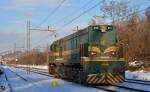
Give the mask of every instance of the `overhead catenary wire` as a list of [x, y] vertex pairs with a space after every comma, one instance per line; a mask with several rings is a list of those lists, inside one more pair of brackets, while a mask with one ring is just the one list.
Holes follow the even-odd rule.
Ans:
[[[58, 29], [62, 29], [61, 30], [76, 20], [85, 14], [89, 12], [93, 9], [95, 8], [103, 2], [101, 1], [97, 3], [93, 6], [84, 11], [80, 14], [69, 21], [61, 27]], [[38, 44], [44, 40], [45, 39], [46, 39], [55, 34], [56, 33], [53, 33], [47, 36], [43, 39], [38, 42]], [[143, 9], [138, 11], [135, 13], [139, 13], [144, 11], [146, 9]], [[126, 17], [132, 16], [132, 15], [136, 12], [129, 14], [127, 16], [123, 16]]]
[[39, 46], [39, 42], [40, 43], [46, 39], [54, 35], [56, 32], [54, 32], [52, 33], [47, 35], [47, 36], [40, 40], [36, 43], [35, 42], [35, 46], [32, 48], [35, 48]]
[[[52, 16], [57, 12], [57, 9], [58, 11], [66, 0], [62, 0], [57, 7], [44, 18], [36, 27], [38, 28], [42, 26], [42, 24], [43, 24]], [[49, 35], [45, 37], [46, 39]], [[38, 41], [38, 42], [42, 42], [40, 41], [42, 40]], [[54, 31], [52, 34], [55, 33]], [[50, 35], [51, 35], [51, 34], [50, 33]]]
[[[95, 5], [90, 8], [89, 8], [81, 13], [81, 14], [74, 18], [68, 22], [66, 22], [68, 23], [64, 25], [67, 26], [67, 25], [70, 21], [71, 23], [82, 16], [83, 15], [87, 13], [101, 4], [99, 3], [102, 3], [102, 1], [99, 1], [99, 2], [95, 4]], [[84, 5], [80, 8], [83, 8], [87, 6], [92, 0], [91, 0], [87, 3], [85, 4], [87, 5]], [[51, 36], [47, 35], [45, 38], [46, 39]], [[43, 41], [41, 40], [37, 42], [39, 43], [38, 44]], [[54, 34], [53, 32], [52, 35], [50, 34], [52, 36]], [[95, 0], [93, 0], [93, 1], [94, 1]]]
[[101, 4], [103, 1], [100, 1], [93, 6], [84, 11], [80, 14], [69, 21], [63, 25], [62, 26], [60, 29], [65, 28], [65, 27], [73, 22], [85, 14], [89, 12]]
[[70, 14], [57, 21], [54, 23], [55, 25], [60, 23], [67, 19], [71, 16], [74, 15], [79, 11], [83, 9], [94, 1], [96, 0], [90, 0], [87, 2], [82, 6], [78, 9], [74, 11]]
[[[135, 13], [143, 12], [145, 9], [141, 9], [143, 10], [140, 10], [136, 12], [129, 14], [126, 16], [123, 17], [129, 17], [133, 15]], [[51, 36], [55, 34], [53, 33], [49, 35], [44, 38], [37, 43], [38, 44]], [[115, 21], [116, 21], [116, 20], [115, 19]], [[37, 47], [37, 46], [36, 45], [36, 47]]]
[[60, 8], [66, 0], [62, 0], [57, 7], [44, 18], [43, 21], [40, 22], [39, 25], [36, 26], [39, 27], [43, 24], [52, 16], [56, 13], [56, 11], [60, 9]]

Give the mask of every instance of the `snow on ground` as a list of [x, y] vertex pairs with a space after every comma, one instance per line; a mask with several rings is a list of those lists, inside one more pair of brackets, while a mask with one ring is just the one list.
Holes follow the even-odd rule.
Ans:
[[48, 69], [48, 66], [46, 65], [19, 65], [19, 64], [16, 66], [24, 67], [28, 67], [35, 68], [44, 69]]
[[132, 83], [125, 82], [121, 83], [117, 83], [116, 85], [122, 86], [130, 88], [140, 89], [141, 91], [141, 89], [145, 91], [150, 92], [150, 86], [148, 85], [138, 84]]
[[[63, 80], [50, 77], [49, 77], [42, 75], [30, 72], [30, 74], [26, 74], [28, 73], [24, 70], [18, 69], [11, 67], [12, 68], [8, 67], [12, 70], [16, 72], [20, 75], [27, 79], [29, 81], [25, 81], [20, 78], [13, 73], [9, 71], [7, 67], [5, 67], [5, 71], [7, 75], [10, 78], [8, 78], [10, 83], [13, 87], [13, 92], [105, 92], [103, 91], [95, 88], [85, 87], [87, 86], [82, 86], [82, 85], [70, 82], [67, 82]], [[58, 83], [59, 85], [55, 87], [52, 86], [51, 83], [54, 82], [54, 81]]]
[[[132, 72], [130, 71], [126, 71], [126, 78], [136, 79], [143, 80], [149, 80], [150, 82], [150, 72], [146, 72], [141, 70], [142, 71], [136, 71]], [[48, 69], [48, 66], [46, 65], [30, 65], [31, 68], [35, 68], [44, 69]], [[27, 65], [19, 65], [17, 66], [28, 67], [28, 65]]]
[[[10, 92], [10, 90], [8, 86], [8, 84], [5, 77], [5, 74], [4, 73], [0, 75], [0, 92]], [[4, 89], [6, 90], [3, 90]]]
[[[126, 75], [125, 73], [126, 77], [127, 78], [135, 79], [144, 80], [149, 80], [150, 82], [150, 72], [146, 72], [142, 70], [140, 71], [136, 71], [132, 72], [130, 71], [126, 71]], [[35, 68], [44, 69], [48, 69], [48, 66], [46, 65], [30, 65], [31, 68]], [[17, 65], [20, 66], [28, 67], [28, 65]]]
[[130, 71], [126, 71], [126, 78], [131, 79], [137, 79], [142, 80], [146, 80], [150, 81], [150, 72], [146, 72], [141, 70], [142, 71], [136, 71], [132, 72]]
[[[21, 69], [17, 69], [12, 67], [10, 67], [4, 66], [5, 72], [8, 77], [8, 81], [9, 81], [13, 88], [13, 92], [45, 92], [105, 92], [103, 91], [95, 88], [91, 88], [89, 87], [83, 86], [79, 84], [74, 83], [65, 81], [60, 79], [52, 78], [54, 77], [49, 77], [42, 75], [30, 72], [31, 73], [27, 73], [27, 71]], [[134, 79], [149, 80], [150, 80], [150, 72], [145, 73], [147, 72], [136, 71], [134, 72], [126, 71], [126, 78]], [[0, 82], [1, 84], [6, 86], [6, 90], [0, 90], [0, 92], [9, 92], [9, 88], [6, 80], [4, 74], [0, 76]], [[137, 87], [138, 86], [145, 89], [145, 87], [143, 87], [137, 84], [137, 85], [129, 83], [123, 83], [118, 85], [121, 85], [133, 87]], [[20, 75], [24, 77], [24, 78], [28, 80], [29, 81], [26, 81], [22, 79], [9, 70], [8, 68], [16, 72]], [[52, 87], [52, 82], [56, 82], [60, 85], [54, 87], [53, 85]], [[146, 88], [147, 90], [147, 87]]]

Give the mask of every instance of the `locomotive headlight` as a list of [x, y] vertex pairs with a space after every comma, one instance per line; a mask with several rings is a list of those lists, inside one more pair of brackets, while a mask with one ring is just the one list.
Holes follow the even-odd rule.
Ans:
[[92, 53], [92, 55], [101, 53], [101, 51], [98, 47], [94, 46], [90, 46], [89, 45], [88, 50], [90, 53], [91, 55]]
[[115, 54], [116, 50], [117, 52], [119, 48], [114, 46], [107, 48], [104, 52], [104, 53], [111, 54]]
[[113, 30], [113, 27], [111, 26], [107, 26], [107, 30], [109, 31]]
[[54, 56], [59, 56], [59, 52], [54, 52]]

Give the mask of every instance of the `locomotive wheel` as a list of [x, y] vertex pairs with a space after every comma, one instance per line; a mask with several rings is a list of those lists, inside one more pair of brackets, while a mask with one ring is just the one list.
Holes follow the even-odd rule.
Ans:
[[86, 84], [84, 76], [84, 74], [83, 70], [79, 70], [79, 71], [78, 75], [79, 74], [78, 78], [78, 82], [81, 84]]
[[64, 78], [65, 78], [65, 69], [64, 65], [63, 65], [59, 67], [58, 70], [59, 77]]
[[78, 68], [74, 68], [73, 70], [73, 74], [72, 75], [73, 79], [75, 82], [83, 84], [84, 82], [84, 76], [83, 71]]
[[59, 67], [57, 66], [56, 65], [55, 70], [54, 77], [57, 78], [61, 78], [61, 76], [59, 74]]
[[70, 67], [65, 67], [65, 79], [66, 79], [70, 80], [71, 78], [71, 74], [70, 73], [72, 72]]
[[52, 64], [50, 64], [49, 67], [49, 72], [50, 74], [54, 74], [55, 72], [55, 66]]

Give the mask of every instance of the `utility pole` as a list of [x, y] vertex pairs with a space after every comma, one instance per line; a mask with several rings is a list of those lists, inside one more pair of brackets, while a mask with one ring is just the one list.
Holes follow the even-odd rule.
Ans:
[[31, 41], [30, 37], [31, 39], [30, 26], [30, 21], [27, 21], [27, 51], [29, 54], [30, 50], [30, 44], [31, 46], [30, 39]]
[[[44, 29], [36, 28], [31, 28], [31, 24], [30, 21], [27, 21], [27, 43], [26, 41], [27, 45], [26, 43], [27, 47], [27, 56], [31, 57], [30, 56], [31, 44], [31, 32], [29, 31], [33, 30], [37, 31], [35, 30], [40, 31], [46, 31], [55, 32], [57, 30], [52, 30], [51, 28], [51, 31], [49, 26], [48, 25], [48, 29]], [[30, 69], [29, 64], [28, 64], [28, 68], [27, 73], [30, 73]], [[30, 62], [30, 58], [28, 58], [28, 63]]]
[[47, 60], [47, 64], [49, 64], [50, 55], [48, 54], [50, 53], [49, 50], [49, 44], [47, 42], [46, 52]]
[[17, 59], [16, 54], [17, 54], [16, 51], [16, 43], [14, 43], [14, 50], [13, 51], [14, 55], [15, 63], [14, 63], [16, 67], [17, 67], [16, 57]]
[[14, 43], [14, 49], [13, 51], [15, 54], [16, 50], [16, 43]]
[[[30, 39], [31, 41], [30, 37], [31, 33], [30, 35], [30, 21], [27, 21], [27, 54], [28, 60], [27, 58], [29, 64], [29, 61], [30, 63]], [[30, 67], [28, 63], [27, 72], [28, 75], [30, 72]]]
[[[49, 29], [42, 29], [32, 28], [29, 30], [42, 31], [47, 31], [55, 33], [57, 31], [53, 29], [50, 29], [49, 25], [48, 28]], [[49, 49], [49, 45], [47, 43], [46, 52], [47, 60], [47, 64], [49, 64], [50, 54]], [[56, 35], [54, 35], [55, 37], [56, 39]]]

